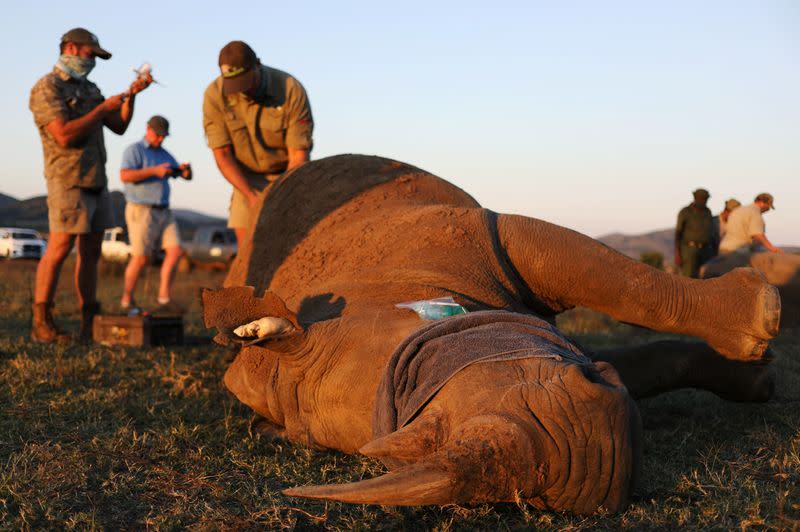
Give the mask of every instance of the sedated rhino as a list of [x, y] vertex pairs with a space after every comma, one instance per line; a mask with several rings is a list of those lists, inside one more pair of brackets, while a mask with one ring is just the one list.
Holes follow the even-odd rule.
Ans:
[[[286, 495], [360, 503], [413, 505], [525, 500], [542, 509], [588, 514], [603, 509], [616, 512], [627, 505], [642, 460], [640, 419], [634, 398], [688, 386], [708, 389], [731, 400], [765, 401], [774, 389], [773, 369], [762, 360], [769, 340], [777, 334], [781, 305], [777, 292], [753, 269], [739, 269], [711, 281], [673, 276], [630, 259], [579, 233], [532, 218], [494, 213], [451, 184], [415, 167], [378, 157], [342, 155], [311, 162], [281, 178], [268, 190], [249, 246], [244, 246], [222, 289], [203, 293], [205, 323], [220, 330], [215, 340], [225, 345], [238, 340], [234, 328], [268, 316], [275, 327], [262, 338], [248, 338], [223, 377], [229, 391], [263, 417], [262, 431], [318, 448], [331, 448], [380, 458], [391, 471], [379, 477], [347, 484], [299, 487], [283, 491]], [[667, 341], [639, 347], [588, 353], [565, 339], [552, 324], [554, 314], [578, 305], [596, 309], [624, 322], [701, 338], [707, 343]], [[395, 303], [449, 296], [469, 310], [468, 314], [429, 322]]]

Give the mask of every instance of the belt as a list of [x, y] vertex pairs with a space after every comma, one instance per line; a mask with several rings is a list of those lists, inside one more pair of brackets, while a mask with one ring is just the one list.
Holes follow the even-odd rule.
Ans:
[[168, 209], [170, 205], [146, 204], [136, 204], [148, 208], [160, 210]]
[[687, 241], [686, 244], [689, 248], [690, 247], [701, 249], [709, 245], [708, 243], [699, 242], [695, 241]]

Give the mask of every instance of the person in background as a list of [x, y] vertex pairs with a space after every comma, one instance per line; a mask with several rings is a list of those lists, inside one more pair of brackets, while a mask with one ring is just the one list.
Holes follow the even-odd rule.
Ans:
[[715, 255], [719, 253], [719, 247], [721, 240], [727, 231], [727, 223], [730, 213], [742, 204], [737, 200], [732, 198], [725, 202], [724, 208], [719, 215], [715, 216], [713, 220], [714, 224], [714, 239], [715, 243], [714, 247], [715, 251]]
[[728, 217], [727, 230], [720, 243], [720, 255], [740, 251], [750, 251], [752, 246], [759, 245], [774, 253], [784, 253], [781, 249], [773, 245], [766, 236], [765, 223], [763, 219], [763, 214], [774, 208], [774, 197], [768, 193], [759, 193], [752, 204], [735, 209]]
[[170, 195], [169, 177], [180, 177], [191, 181], [192, 171], [189, 163], [179, 163], [162, 145], [169, 132], [169, 121], [165, 118], [156, 114], [147, 123], [144, 139], [128, 147], [124, 153], [119, 177], [125, 185], [126, 206], [125, 215], [131, 247], [131, 256], [125, 271], [123, 293], [120, 303], [122, 310], [129, 315], [137, 315], [141, 310], [136, 306], [133, 296], [138, 279], [144, 266], [163, 246], [165, 257], [161, 266], [157, 313], [180, 314], [183, 310], [171, 300], [171, 289], [176, 265], [183, 254], [177, 225], [169, 207]]
[[710, 195], [706, 189], [700, 188], [693, 192], [694, 201], [689, 205], [681, 209], [678, 215], [675, 236], [675, 263], [681, 274], [690, 277], [698, 277], [699, 269], [702, 264], [712, 258], [715, 254], [714, 235], [714, 229], [711, 212], [706, 205]]
[[232, 41], [221, 49], [218, 61], [221, 73], [205, 90], [203, 105], [203, 123], [208, 145], [211, 149], [220, 172], [234, 187], [230, 208], [228, 227], [234, 228], [240, 247], [244, 243], [257, 215], [258, 195], [282, 174], [299, 166], [308, 161], [312, 147], [313, 120], [307, 95], [301, 83], [285, 72], [263, 65], [249, 45], [241, 41]]
[[133, 114], [136, 95], [150, 85], [152, 78], [149, 74], [139, 76], [126, 92], [106, 98], [88, 76], [95, 66], [96, 58], [107, 60], [112, 54], [100, 46], [97, 36], [83, 28], [73, 28], [61, 37], [59, 58], [53, 70], [38, 80], [31, 90], [29, 104], [43, 146], [50, 236], [47, 248], [37, 267], [33, 304], [31, 339], [40, 342], [70, 341], [70, 337], [57, 327], [52, 316], [54, 296], [62, 266], [77, 239], [78, 249], [75, 271], [76, 298], [81, 309], [80, 339], [91, 340], [93, 319], [100, 309], [96, 299], [97, 269], [104, 230], [114, 225], [113, 213], [107, 185], [104, 127], [120, 135], [126, 131]]

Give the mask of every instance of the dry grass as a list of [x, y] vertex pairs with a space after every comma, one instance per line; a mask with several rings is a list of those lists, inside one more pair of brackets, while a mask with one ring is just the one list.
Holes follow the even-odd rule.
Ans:
[[[375, 461], [333, 452], [316, 452], [294, 444], [267, 441], [251, 430], [252, 414], [226, 393], [220, 382], [226, 353], [210, 345], [210, 334], [201, 327], [196, 291], [199, 286], [218, 286], [221, 273], [197, 271], [178, 278], [178, 299], [190, 306], [186, 332], [198, 341], [193, 346], [147, 349], [39, 345], [28, 342], [32, 263], [0, 263], [0, 529], [80, 528], [329, 529], [619, 529], [715, 528], [720, 529], [797, 529], [800, 525], [800, 364], [800, 331], [784, 331], [774, 344], [780, 381], [774, 401], [761, 405], [727, 403], [708, 393], [687, 390], [640, 402], [645, 428], [645, 458], [643, 481], [630, 508], [622, 514], [586, 518], [544, 513], [524, 504], [406, 508], [328, 504], [284, 498], [279, 489], [297, 484], [370, 478], [383, 470]], [[657, 336], [579, 309], [559, 318], [560, 325], [584, 344], [595, 346], [639, 342]], [[77, 327], [77, 312], [70, 286], [70, 271], [64, 271], [58, 304], [67, 327]], [[107, 309], [120, 294], [119, 272], [105, 271], [100, 296]], [[151, 270], [142, 303], [151, 304], [158, 278]]]

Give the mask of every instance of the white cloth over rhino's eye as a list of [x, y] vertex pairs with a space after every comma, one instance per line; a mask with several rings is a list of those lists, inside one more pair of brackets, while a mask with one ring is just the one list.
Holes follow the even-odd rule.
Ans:
[[240, 337], [254, 337], [263, 338], [269, 336], [279, 336], [295, 330], [295, 327], [286, 319], [278, 317], [268, 316], [248, 323], [238, 327], [233, 332]]

